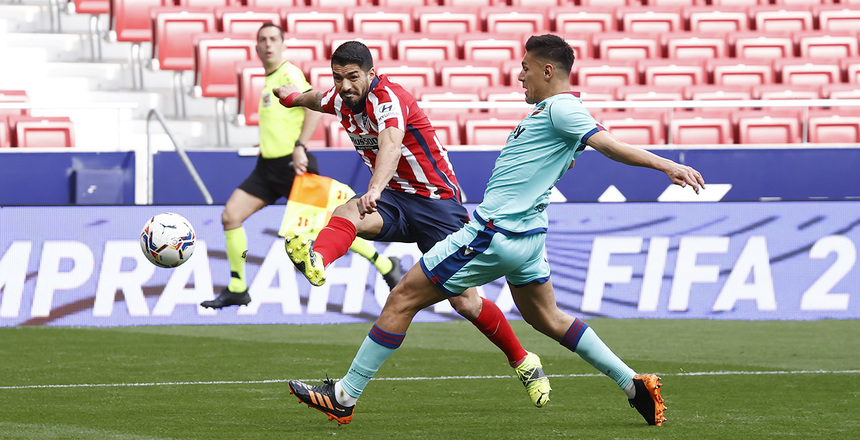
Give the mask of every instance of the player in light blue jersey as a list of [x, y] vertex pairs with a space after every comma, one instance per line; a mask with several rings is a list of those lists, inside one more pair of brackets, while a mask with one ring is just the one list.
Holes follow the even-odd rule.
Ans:
[[570, 92], [569, 77], [574, 59], [573, 51], [564, 40], [554, 35], [541, 35], [528, 39], [519, 78], [525, 89], [525, 100], [536, 107], [510, 135], [496, 163], [482, 202], [475, 211], [474, 219], [433, 247], [407, 274], [391, 293], [376, 323], [362, 344], [342, 381], [312, 387], [299, 381], [290, 381], [290, 389], [301, 401], [343, 423], [351, 421], [356, 400], [377, 370], [401, 343], [414, 316], [421, 309], [461, 293], [467, 288], [485, 284], [504, 275], [520, 313], [529, 324], [577, 354], [612, 379], [624, 390], [630, 404], [652, 425], [663, 425], [665, 405], [660, 392], [660, 378], [653, 374], [639, 375], [614, 354], [585, 322], [558, 309], [550, 277], [550, 268], [544, 256], [548, 218], [546, 212], [551, 188], [573, 164], [574, 160], [588, 146], [615, 160], [629, 165], [649, 167], [666, 173], [672, 182], [683, 187], [689, 185], [697, 194], [705, 182], [698, 171], [617, 140], [593, 119], [575, 94]]

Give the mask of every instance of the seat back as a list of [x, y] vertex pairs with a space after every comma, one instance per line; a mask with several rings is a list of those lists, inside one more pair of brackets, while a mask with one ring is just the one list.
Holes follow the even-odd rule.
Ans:
[[241, 35], [219, 34], [199, 34], [194, 38], [195, 44], [195, 84], [199, 89], [201, 96], [221, 98], [236, 97], [238, 93], [238, 88], [236, 76], [236, 63], [254, 60], [256, 56], [256, 42]]

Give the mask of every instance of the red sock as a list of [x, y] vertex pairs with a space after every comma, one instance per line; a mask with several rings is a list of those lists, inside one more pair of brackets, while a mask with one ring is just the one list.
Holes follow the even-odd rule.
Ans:
[[347, 253], [356, 236], [356, 228], [354, 224], [342, 217], [332, 217], [326, 227], [321, 230], [313, 246], [313, 250], [322, 257], [324, 264], [327, 266], [339, 258]]
[[470, 320], [482, 333], [504, 352], [510, 363], [514, 363], [523, 359], [528, 354], [520, 343], [502, 312], [495, 303], [485, 298], [481, 298], [483, 303], [481, 312], [476, 320]]

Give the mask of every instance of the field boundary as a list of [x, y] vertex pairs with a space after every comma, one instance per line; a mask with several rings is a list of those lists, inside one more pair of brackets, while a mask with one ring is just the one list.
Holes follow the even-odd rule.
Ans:
[[[179, 386], [202, 385], [244, 385], [278, 383], [286, 383], [290, 379], [266, 379], [268, 380], [200, 381], [154, 382], [120, 383], [61, 384], [26, 385], [10, 386], [0, 386], [0, 390], [49, 389], [74, 388], [130, 387]], [[782, 370], [760, 371], [727, 371], [660, 373], [655, 373], [661, 376], [671, 377], [694, 376], [731, 376], [754, 375], [805, 374], [860, 374], [860, 370], [852, 369], [848, 370]], [[476, 380], [499, 379], [510, 379], [513, 375], [465, 375], [461, 376], [443, 376], [431, 377], [427, 376], [411, 377], [383, 377], [371, 379], [375, 381], [417, 381], [440, 380]], [[573, 378], [604, 377], [604, 375], [596, 373], [586, 374], [551, 374], [546, 376], [552, 378]], [[313, 379], [298, 379], [304, 382], [322, 381], [321, 377]]]

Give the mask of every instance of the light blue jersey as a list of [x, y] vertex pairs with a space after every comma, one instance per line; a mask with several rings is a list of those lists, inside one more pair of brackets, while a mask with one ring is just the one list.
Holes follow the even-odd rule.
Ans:
[[589, 137], [603, 129], [584, 107], [580, 98], [571, 91], [552, 96], [538, 103], [530, 115], [524, 119], [508, 137], [506, 144], [497, 160], [482, 202], [475, 211], [476, 219], [490, 228], [507, 235], [525, 235], [546, 232], [548, 220], [545, 210], [549, 204], [550, 190], [567, 171], [571, 163], [586, 147], [585, 143]]

